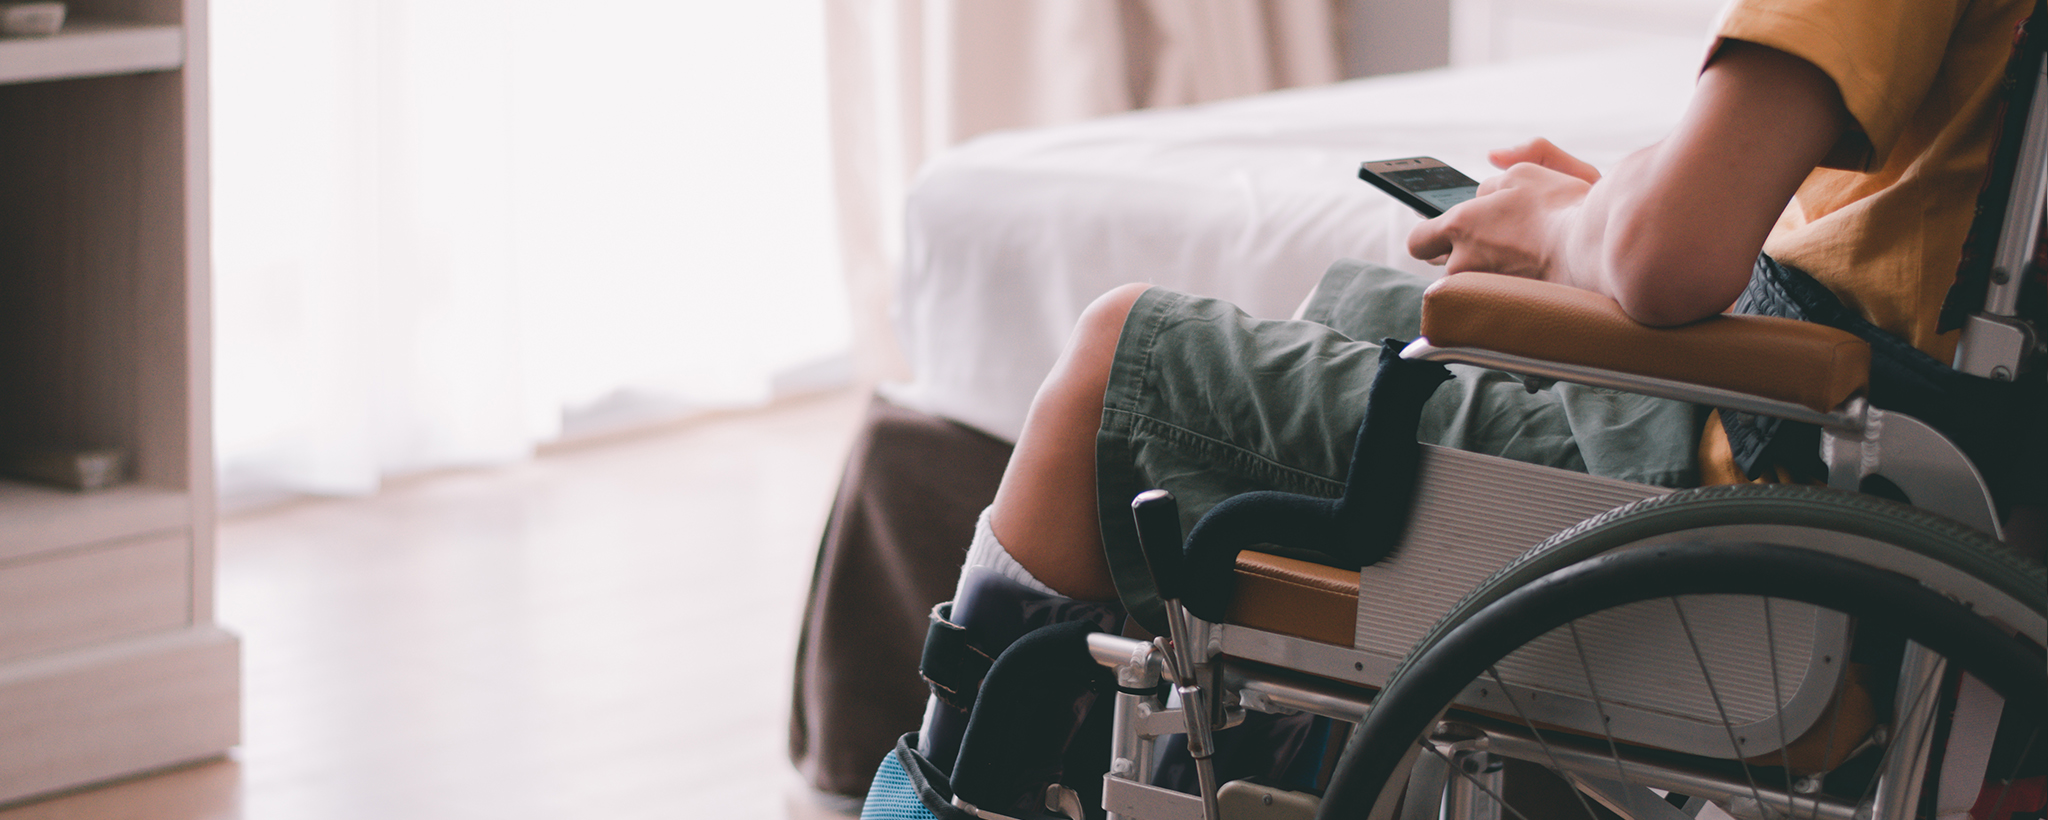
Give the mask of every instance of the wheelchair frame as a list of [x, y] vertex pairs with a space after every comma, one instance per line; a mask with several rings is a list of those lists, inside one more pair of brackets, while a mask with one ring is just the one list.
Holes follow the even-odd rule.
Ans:
[[[1272, 812], [1296, 796], [1254, 783], [1217, 784], [1205, 761], [1211, 732], [1239, 721], [1247, 712], [1305, 712], [1356, 724], [1372, 715], [1373, 691], [1398, 674], [1410, 650], [1469, 589], [1544, 540], [1615, 508], [1664, 495], [1666, 490], [1427, 446], [1411, 525], [1393, 558], [1363, 570], [1354, 645], [1345, 647], [1230, 624], [1203, 622], [1169, 599], [1170, 636], [1147, 642], [1099, 633], [1088, 640], [1092, 655], [1116, 675], [1115, 732], [1102, 804], [1112, 819], [1192, 820], [1234, 816], [1306, 816]], [[1437, 803], [1412, 796], [1439, 789], [1446, 819], [1499, 820], [1498, 774], [1484, 772], [1489, 755], [1547, 761], [1608, 809], [1631, 820], [1686, 820], [1702, 798], [1745, 820], [1784, 816], [1779, 806], [1798, 806], [1797, 814], [1831, 820], [1906, 820], [1918, 805], [1928, 761], [1932, 698], [1908, 699], [1902, 686], [1886, 742], [1919, 753], [1888, 755], [1873, 795], [1857, 803], [1810, 795], [1811, 777], [1779, 784], [1740, 782], [1709, 767], [1631, 760], [1629, 775], [1644, 785], [1693, 797], [1687, 807], [1609, 780], [1617, 764], [1606, 755], [1617, 735], [1711, 758], [1752, 754], [1721, 737], [1686, 732], [1681, 714], [1700, 705], [1647, 702], [1636, 714], [1616, 716], [1615, 704], [1556, 699], [1543, 721], [1568, 726], [1591, 719], [1608, 724], [1608, 746], [1583, 738], [1538, 736], [1481, 722], [1443, 721], [1431, 741], [1444, 756], [1409, 752], [1409, 801], [1399, 809], [1402, 820], [1436, 820]], [[1996, 539], [2005, 536], [1984, 477], [1953, 443], [1918, 418], [1873, 408], [1859, 394], [1825, 412], [1752, 393], [1569, 362], [1547, 361], [1475, 347], [1438, 347], [1424, 337], [1402, 351], [1403, 358], [1477, 365], [1521, 375], [1534, 388], [1565, 381], [1818, 424], [1830, 487], [1854, 492], [1872, 475], [1888, 478], [1917, 506]], [[2048, 201], [2048, 105], [2030, 105], [1984, 309], [1967, 319], [1953, 366], [1964, 373], [2010, 381], [2037, 363], [2043, 340], [2016, 312], [2024, 273], [2036, 257]], [[1938, 559], [1837, 531], [1734, 520], [1685, 528], [1628, 543], [1620, 551], [1684, 541], [1781, 544], [1846, 557], [1909, 576], [2038, 645], [2048, 644], [2045, 618]], [[1764, 650], [1799, 666], [1799, 695], [1781, 700], [1773, 690], [1763, 720], [1811, 726], [1839, 688], [1849, 631], [1848, 619], [1835, 612], [1808, 618], [1765, 610], [1779, 630]], [[1150, 786], [1158, 739], [1184, 732], [1203, 778], [1200, 796]], [[1940, 673], [1943, 658], [1914, 643], [1902, 661], [1901, 677]], [[1520, 688], [1496, 675], [1501, 692], [1465, 697], [1466, 706], [1515, 706]], [[2037, 100], [2048, 87], [2048, 59], [2030, 70]], [[1561, 686], [1531, 672], [1527, 691], [1557, 691]], [[1374, 820], [1393, 820], [1394, 803], [1384, 800], [1374, 808]], [[1181, 704], [1147, 693], [1173, 683]], [[1452, 776], [1449, 765], [1475, 765], [1478, 777]], [[1399, 590], [1401, 607], [1389, 606], [1375, 590]], [[1796, 648], [1779, 647], [1796, 631]]]

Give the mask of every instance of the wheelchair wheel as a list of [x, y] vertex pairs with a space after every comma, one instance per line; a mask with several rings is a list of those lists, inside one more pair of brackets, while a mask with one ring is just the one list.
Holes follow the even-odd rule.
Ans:
[[[1348, 748], [1324, 804], [1323, 817], [1420, 817], [1438, 795], [1406, 792], [1413, 771], [1450, 772], [1453, 798], [1485, 817], [1686, 818], [1708, 804], [1735, 817], [1850, 817], [1911, 818], [1937, 798], [1977, 797], [1977, 787], [1921, 783], [1953, 732], [1986, 734], [1993, 780], [2035, 775], [2048, 745], [2041, 728], [2048, 683], [2041, 648], [2048, 618], [2048, 575], [1992, 539], [1922, 511], [1865, 496], [1805, 487], [1719, 487], [1679, 493], [1621, 508], [1561, 533], [1479, 586], [1432, 630], [1397, 670]], [[1548, 768], [1576, 789], [1533, 789], [1494, 777], [1503, 759]], [[1985, 702], [1958, 694], [1978, 682], [2004, 697], [2003, 711], [1988, 723], [1947, 719]]]

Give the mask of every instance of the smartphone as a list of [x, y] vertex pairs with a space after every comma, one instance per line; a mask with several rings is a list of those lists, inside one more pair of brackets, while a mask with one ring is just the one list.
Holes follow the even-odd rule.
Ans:
[[1452, 206], [1475, 197], [1479, 183], [1440, 161], [1428, 156], [1363, 162], [1358, 175], [1429, 218], [1437, 217]]

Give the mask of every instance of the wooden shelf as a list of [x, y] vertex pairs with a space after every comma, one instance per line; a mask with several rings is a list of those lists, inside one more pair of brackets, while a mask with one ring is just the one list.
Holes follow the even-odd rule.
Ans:
[[0, 84], [6, 84], [171, 70], [181, 68], [185, 61], [185, 38], [182, 26], [113, 23], [88, 20], [67, 21], [61, 33], [46, 37], [0, 37]]
[[132, 480], [123, 485], [87, 493], [0, 479], [0, 805], [220, 754], [237, 742], [239, 642], [214, 624], [214, 523], [209, 427], [210, 364], [206, 0], [72, 0], [65, 29], [55, 36], [0, 39], [0, 271], [0, 444], [44, 446], [48, 442], [92, 442], [129, 452]]
[[184, 533], [192, 524], [191, 500], [186, 493], [134, 484], [83, 493], [0, 479], [0, 562], [45, 551], [159, 534]]

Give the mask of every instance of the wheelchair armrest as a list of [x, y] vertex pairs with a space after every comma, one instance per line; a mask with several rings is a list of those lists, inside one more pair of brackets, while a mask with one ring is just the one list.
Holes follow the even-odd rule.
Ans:
[[1850, 333], [1826, 326], [1777, 317], [1722, 315], [1679, 327], [1655, 328], [1636, 323], [1609, 297], [1563, 285], [1497, 274], [1463, 273], [1444, 277], [1425, 291], [1421, 323], [1422, 334], [1432, 347], [1478, 349], [1525, 358], [1701, 386], [1799, 405], [1818, 413], [1829, 412], [1866, 387], [1870, 365], [1869, 345]]

